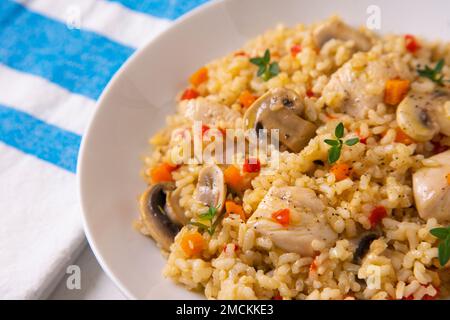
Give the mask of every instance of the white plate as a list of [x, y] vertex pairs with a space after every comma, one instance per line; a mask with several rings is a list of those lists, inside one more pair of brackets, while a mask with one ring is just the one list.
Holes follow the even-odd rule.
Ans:
[[96, 112], [84, 137], [78, 163], [79, 187], [86, 235], [98, 260], [105, 271], [128, 298], [151, 299], [187, 299], [200, 297], [162, 277], [164, 260], [153, 241], [142, 236], [132, 229], [132, 221], [138, 216], [137, 197], [146, 188], [139, 175], [142, 165], [140, 158], [148, 149], [147, 139], [164, 125], [165, 116], [175, 110], [174, 96], [187, 85], [186, 79], [197, 68], [242, 46], [244, 42], [281, 22], [288, 25], [318, 21], [336, 13], [352, 24], [359, 25], [366, 23], [368, 6], [376, 5], [380, 8], [382, 33], [390, 32], [419, 34], [434, 39], [450, 39], [449, 18], [450, 2], [446, 0], [423, 1], [355, 0], [230, 0], [210, 3], [190, 13], [176, 22], [172, 27], [142, 49], [135, 53], [117, 73], [105, 90], [98, 104]]

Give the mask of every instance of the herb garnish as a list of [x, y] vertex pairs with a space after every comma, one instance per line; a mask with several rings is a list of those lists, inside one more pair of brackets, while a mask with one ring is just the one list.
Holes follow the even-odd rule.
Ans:
[[217, 208], [213, 207], [209, 207], [208, 211], [204, 213], [199, 215], [199, 220], [207, 222], [207, 224], [202, 223], [197, 221], [192, 221], [188, 223], [195, 226], [197, 226], [200, 230], [204, 231], [206, 231], [211, 235], [213, 235], [220, 221], [220, 217], [216, 218], [214, 222], [213, 221], [217, 214], [218, 210]]
[[270, 63], [271, 58], [269, 49], [266, 49], [263, 57], [255, 57], [250, 59], [250, 62], [255, 65], [259, 67], [257, 74], [257, 76], [262, 78], [265, 82], [269, 80], [280, 72], [279, 66], [277, 62], [274, 62]]
[[433, 69], [426, 65], [424, 69], [422, 69], [418, 68], [417, 71], [419, 75], [419, 76], [427, 78], [441, 86], [444, 86], [444, 82], [448, 82], [450, 80], [444, 80], [444, 76], [442, 75], [442, 71], [445, 62], [443, 58], [437, 62], [437, 63]]
[[331, 146], [331, 147], [328, 152], [328, 160], [329, 164], [334, 164], [340, 157], [342, 148], [344, 144], [348, 146], [353, 146], [360, 142], [359, 138], [354, 138], [347, 140], [344, 142], [342, 139], [344, 135], [344, 127], [343, 123], [339, 123], [336, 128], [335, 131], [335, 135], [336, 139], [331, 140], [327, 138], [324, 142], [329, 145]]
[[438, 255], [439, 261], [441, 266], [445, 266], [450, 259], [450, 227], [446, 227], [448, 228], [435, 228], [430, 230], [430, 233], [435, 237], [441, 240], [440, 241], [438, 248]]

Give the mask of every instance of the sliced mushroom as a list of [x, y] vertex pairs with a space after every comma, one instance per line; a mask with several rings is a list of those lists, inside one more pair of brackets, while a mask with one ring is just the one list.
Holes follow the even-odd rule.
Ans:
[[416, 207], [420, 216], [424, 219], [436, 218], [439, 223], [450, 222], [450, 185], [449, 185], [446, 177], [450, 172], [450, 150], [442, 153], [440, 153], [428, 159], [436, 162], [437, 166], [421, 168], [413, 174], [413, 188]]
[[358, 51], [368, 51], [372, 46], [371, 40], [367, 36], [342, 22], [339, 18], [333, 16], [333, 18], [322, 24], [314, 30], [313, 35], [317, 46], [320, 48], [327, 42], [332, 39], [337, 39], [345, 41], [353, 40], [355, 44]]
[[140, 201], [140, 217], [146, 234], [151, 236], [164, 250], [169, 250], [170, 246], [173, 242], [175, 236], [180, 230], [181, 226], [178, 222], [171, 219], [171, 218], [165, 209], [167, 193], [174, 189], [175, 187], [173, 183], [159, 183], [149, 187], [141, 196]]
[[353, 256], [353, 262], [357, 264], [360, 264], [362, 260], [365, 256], [369, 250], [372, 243], [372, 242], [380, 237], [380, 235], [376, 233], [370, 232], [371, 233], [366, 233], [357, 239], [356, 249]]
[[216, 207], [218, 212], [221, 212], [223, 208], [227, 191], [223, 173], [221, 169], [217, 165], [213, 164], [214, 165], [208, 165], [202, 169], [199, 173], [198, 182], [196, 190], [196, 199], [201, 202], [205, 205], [209, 207]]
[[260, 129], [279, 129], [279, 140], [282, 145], [293, 152], [300, 152], [309, 142], [315, 135], [317, 127], [312, 123], [302, 118], [304, 107], [300, 97], [292, 90], [282, 88], [278, 88], [269, 91], [258, 99], [247, 111], [244, 117], [244, 123], [245, 129], [254, 129], [258, 131]]
[[450, 94], [449, 90], [439, 89], [431, 93], [410, 92], [398, 106], [396, 116], [399, 127], [410, 137], [419, 142], [425, 142], [431, 140], [436, 133], [440, 132], [446, 135], [450, 135], [450, 106], [446, 103], [450, 101]]
[[184, 210], [180, 205], [181, 192], [183, 188], [180, 187], [172, 191], [167, 191], [166, 204], [165, 209], [167, 213], [171, 220], [177, 222], [178, 224], [185, 225], [189, 222], [189, 220], [184, 213]]
[[[256, 210], [247, 222], [250, 228], [254, 228], [257, 232], [270, 238], [276, 246], [288, 252], [296, 252], [303, 256], [313, 256], [315, 253], [311, 244], [313, 240], [322, 240], [327, 246], [331, 246], [337, 239], [337, 235], [328, 224], [324, 212], [324, 205], [314, 192], [310, 189], [298, 187], [272, 187], [261, 202]], [[288, 226], [284, 226], [280, 224], [272, 218], [272, 214], [276, 211], [289, 208], [290, 222]]]

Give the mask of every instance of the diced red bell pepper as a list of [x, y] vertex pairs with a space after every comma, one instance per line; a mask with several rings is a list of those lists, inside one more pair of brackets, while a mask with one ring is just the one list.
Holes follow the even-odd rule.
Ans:
[[405, 35], [406, 49], [410, 52], [414, 54], [415, 53], [421, 48], [420, 44], [419, 44], [414, 36], [407, 34], [409, 35]]
[[206, 125], [202, 125], [202, 137], [210, 128], [210, 127]]
[[278, 293], [276, 295], [272, 297], [272, 300], [283, 300], [282, 296]]
[[299, 45], [296, 45], [292, 46], [290, 50], [291, 52], [291, 56], [295, 58], [300, 51], [301, 53], [302, 47]]
[[381, 222], [381, 220], [387, 216], [387, 212], [384, 206], [376, 206], [371, 212], [370, 217], [369, 215], [369, 220], [373, 229], [375, 227]]
[[199, 94], [195, 89], [189, 88], [182, 93], [181, 100], [188, 100], [197, 98], [199, 95]]
[[367, 137], [362, 137], [359, 129], [356, 129], [355, 132], [358, 136], [360, 140], [360, 143], [365, 144], [367, 144]]
[[243, 167], [243, 171], [249, 173], [255, 173], [260, 172], [261, 166], [259, 159], [250, 159], [252, 160], [247, 159], [246, 158]]
[[306, 92], [306, 96], [310, 98], [315, 97], [315, 96], [314, 92], [310, 89], [309, 88]]

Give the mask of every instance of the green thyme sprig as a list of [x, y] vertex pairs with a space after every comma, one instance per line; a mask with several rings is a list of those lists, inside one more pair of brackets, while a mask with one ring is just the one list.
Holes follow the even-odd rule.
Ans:
[[444, 86], [444, 82], [449, 82], [450, 80], [445, 80], [442, 71], [443, 68], [445, 63], [444, 59], [440, 59], [437, 63], [433, 69], [427, 65], [423, 69], [417, 68], [417, 73], [418, 71], [419, 76], [430, 79], [432, 81], [441, 86]]
[[197, 226], [201, 231], [205, 231], [207, 232], [211, 235], [213, 235], [217, 227], [220, 222], [220, 218], [218, 216], [215, 220], [213, 219], [217, 216], [218, 210], [218, 208], [214, 207], [209, 207], [208, 211], [204, 213], [199, 215], [199, 220], [201, 221], [205, 221], [206, 223], [207, 224], [196, 221], [192, 221], [188, 223], [195, 226]]
[[264, 54], [263, 57], [258, 57], [250, 58], [250, 62], [255, 65], [258, 66], [257, 76], [262, 78], [265, 82], [269, 80], [273, 77], [279, 74], [280, 70], [279, 66], [277, 62], [274, 62], [270, 63], [271, 58], [269, 49], [266, 49]]
[[436, 228], [429, 230], [432, 235], [440, 240], [438, 248], [438, 255], [439, 261], [441, 266], [445, 266], [450, 259], [450, 227], [446, 227], [448, 228]]
[[335, 138], [337, 139], [326, 139], [324, 142], [329, 145], [331, 146], [331, 147], [328, 152], [328, 160], [329, 164], [334, 164], [340, 157], [343, 145], [352, 146], [356, 145], [361, 140], [358, 138], [354, 138], [347, 140], [344, 142], [342, 139], [344, 135], [344, 127], [343, 123], [339, 123], [335, 129]]

